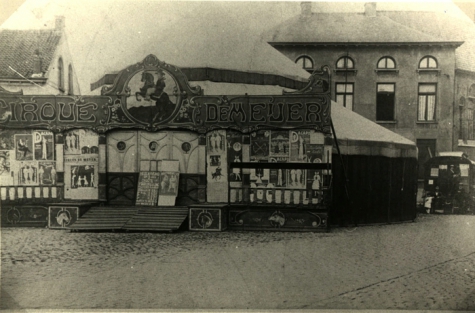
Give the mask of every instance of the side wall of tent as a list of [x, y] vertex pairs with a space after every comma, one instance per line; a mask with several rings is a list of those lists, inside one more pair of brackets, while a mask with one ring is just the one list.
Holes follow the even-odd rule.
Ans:
[[[417, 169], [417, 158], [391, 158], [382, 156], [344, 155], [340, 161], [338, 154], [333, 154], [333, 197], [331, 217], [333, 224], [341, 226], [363, 224], [390, 223], [415, 220], [416, 214], [417, 177], [413, 174]], [[345, 188], [345, 177], [342, 164], [345, 166], [348, 185], [349, 201], [347, 198]]]
[[414, 146], [386, 143], [372, 143], [368, 145], [362, 141], [346, 141], [340, 143], [340, 154], [333, 152], [333, 184], [331, 221], [335, 225], [344, 226], [364, 224], [392, 223], [415, 220], [417, 210], [416, 200], [417, 190], [417, 150]]

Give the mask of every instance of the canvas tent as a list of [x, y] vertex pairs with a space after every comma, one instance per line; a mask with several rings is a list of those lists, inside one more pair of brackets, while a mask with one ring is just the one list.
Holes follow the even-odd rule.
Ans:
[[[415, 143], [351, 111], [332, 102], [332, 119], [341, 156], [337, 154], [336, 143], [334, 147], [333, 156], [334, 180], [332, 222], [341, 225], [358, 224], [388, 223], [414, 220], [416, 215], [417, 173], [417, 148]], [[347, 181], [348, 191], [344, 188]]]

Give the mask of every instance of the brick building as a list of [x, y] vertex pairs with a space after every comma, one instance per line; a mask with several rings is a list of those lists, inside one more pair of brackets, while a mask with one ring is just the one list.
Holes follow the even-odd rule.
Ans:
[[419, 150], [420, 176], [425, 161], [439, 152], [459, 150], [468, 146], [474, 148], [469, 155], [475, 159], [475, 146], [473, 127], [473, 109], [470, 96], [475, 102], [475, 66], [471, 66], [470, 41], [474, 33], [473, 23], [456, 19], [436, 12], [378, 11], [375, 3], [366, 3], [364, 13], [317, 13], [312, 11], [312, 4], [303, 2], [301, 14], [272, 29], [266, 36], [267, 41], [276, 49], [309, 71], [324, 65], [329, 65], [333, 75], [332, 97], [336, 102], [389, 129], [415, 142]]

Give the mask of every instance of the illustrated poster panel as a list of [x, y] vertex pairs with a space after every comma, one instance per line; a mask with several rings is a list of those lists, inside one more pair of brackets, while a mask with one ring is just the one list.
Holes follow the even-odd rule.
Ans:
[[33, 150], [34, 152], [33, 143], [33, 138], [31, 134], [22, 134], [20, 135], [16, 135], [14, 136], [15, 142], [15, 148], [16, 160], [23, 161], [29, 161], [34, 159], [34, 157]]
[[65, 180], [64, 193], [66, 199], [79, 199], [83, 200], [88, 199], [98, 199], [98, 157], [90, 155], [67, 155], [64, 159], [65, 168], [64, 179]]
[[54, 146], [53, 133], [46, 131], [33, 131], [34, 147], [34, 155], [36, 160], [50, 160], [50, 161], [54, 160]]
[[160, 183], [160, 172], [140, 172], [139, 177], [137, 192], [136, 205], [153, 206], [157, 204], [158, 195]]
[[18, 179], [19, 185], [38, 185], [38, 163], [33, 161], [22, 161], [18, 164], [19, 166], [18, 175]]
[[57, 177], [56, 166], [55, 162], [42, 161], [38, 161], [38, 181], [40, 185], [55, 185], [57, 180]]
[[298, 189], [305, 189], [306, 187], [306, 170], [298, 169], [292, 169], [290, 170], [285, 170], [288, 172], [286, 173], [287, 179], [287, 187], [293, 189], [293, 188]]
[[209, 202], [226, 202], [228, 199], [228, 190], [227, 186], [228, 180], [228, 168], [226, 134], [226, 130], [217, 130], [207, 133], [207, 158], [207, 198]]
[[7, 150], [0, 150], [0, 186], [6, 186], [13, 185], [13, 181], [11, 163], [11, 151]]
[[[239, 133], [231, 131], [228, 131], [226, 136], [227, 144], [227, 154], [228, 162], [231, 163], [231, 162], [238, 163], [242, 162], [242, 135]], [[242, 182], [242, 170], [238, 168], [233, 168], [229, 174], [229, 182]]]
[[270, 169], [270, 171], [269, 176], [270, 174], [269, 180], [270, 184], [273, 184], [271, 186], [279, 188], [288, 186], [287, 185], [287, 171], [283, 169]]
[[250, 158], [251, 162], [254, 161], [263, 161], [267, 162], [269, 157], [270, 145], [270, 131], [261, 130], [256, 132], [251, 133], [250, 140]]
[[276, 162], [288, 162], [290, 153], [290, 144], [289, 131], [271, 131], [270, 136], [270, 153], [271, 161]]
[[65, 133], [64, 140], [64, 154], [67, 155], [87, 154], [87, 155], [99, 153], [98, 142], [98, 135], [92, 131], [83, 129], [79, 129], [77, 130], [72, 130]]
[[290, 136], [290, 162], [307, 162], [307, 154], [306, 156], [307, 147], [310, 143], [310, 131], [291, 131]]

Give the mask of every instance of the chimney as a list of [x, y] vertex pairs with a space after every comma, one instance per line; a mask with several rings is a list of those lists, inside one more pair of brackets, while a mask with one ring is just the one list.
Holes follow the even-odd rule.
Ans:
[[365, 16], [371, 17], [375, 17], [376, 15], [376, 2], [368, 2], [370, 3], [365, 3]]
[[312, 12], [312, 2], [310, 1], [304, 1], [306, 2], [301, 2], [300, 7], [301, 5], [301, 14], [304, 16], [310, 16]]
[[39, 50], [40, 49], [36, 49], [35, 52], [34, 57], [33, 72], [32, 76], [37, 77], [43, 77], [43, 66], [42, 61], [43, 59]]
[[65, 17], [63, 16], [56, 16], [55, 19], [55, 30], [59, 31], [63, 31], [65, 26]]

